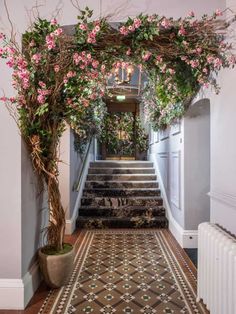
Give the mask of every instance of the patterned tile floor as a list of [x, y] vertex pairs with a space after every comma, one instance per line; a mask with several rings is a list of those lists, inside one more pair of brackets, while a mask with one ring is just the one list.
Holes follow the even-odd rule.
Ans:
[[[78, 313], [107, 314], [114, 313], [118, 314], [129, 313], [135, 314], [140, 313], [148, 314], [157, 313], [208, 313], [202, 305], [195, 302], [196, 294], [196, 269], [172, 236], [168, 230], [126, 230], [94, 230], [80, 233], [76, 243], [78, 253], [75, 260], [74, 269], [69, 284], [62, 289], [51, 291], [39, 313]], [[5, 314], [16, 313], [38, 313], [43, 298], [34, 304], [33, 300], [37, 300], [37, 293], [26, 311], [0, 311]], [[48, 292], [45, 287], [41, 287], [41, 297], [45, 298]]]

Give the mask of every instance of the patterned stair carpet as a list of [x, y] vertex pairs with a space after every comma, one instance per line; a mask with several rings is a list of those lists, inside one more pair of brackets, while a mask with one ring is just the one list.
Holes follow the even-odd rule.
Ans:
[[196, 303], [196, 270], [188, 259], [183, 250], [179, 248], [169, 231], [164, 229], [160, 230], [144, 229], [139, 230], [125, 229], [114, 229], [112, 230], [98, 230], [82, 231], [76, 242], [77, 253], [74, 263], [74, 269], [69, 282], [67, 286], [50, 292], [39, 313], [80, 313], [107, 314], [114, 313], [118, 314], [129, 313], [137, 314], [142, 313], [147, 314], [158, 313], [209, 313], [201, 303]]

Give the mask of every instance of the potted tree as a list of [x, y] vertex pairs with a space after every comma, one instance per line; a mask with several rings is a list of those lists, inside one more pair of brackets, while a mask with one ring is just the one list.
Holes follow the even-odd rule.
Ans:
[[[93, 70], [93, 80], [86, 75], [78, 80], [76, 71], [79, 55], [74, 53], [75, 47], [72, 37], [65, 34], [55, 19], [50, 21], [39, 19], [33, 24], [31, 29], [23, 34], [22, 43], [22, 50], [13, 39], [7, 39], [5, 35], [0, 35], [3, 46], [0, 51], [0, 57], [7, 59], [7, 65], [12, 68], [13, 85], [17, 92], [16, 97], [2, 97], [1, 100], [5, 102], [15, 117], [31, 158], [33, 166], [39, 178], [39, 183], [43, 186], [47, 193], [49, 216], [49, 221], [46, 231], [47, 244], [39, 250], [39, 259], [41, 271], [46, 282], [51, 288], [57, 288], [65, 284], [71, 271], [74, 255], [73, 246], [64, 242], [65, 228], [65, 213], [61, 201], [58, 178], [59, 173], [58, 168], [59, 156], [58, 145], [66, 123], [76, 131], [80, 139], [84, 139], [84, 133], [95, 132], [103, 112], [104, 108], [101, 98], [103, 91], [101, 87], [103, 83], [97, 68], [97, 60], [91, 59], [90, 65]], [[98, 77], [102, 83], [95, 82]], [[79, 68], [80, 73], [83, 70]]]

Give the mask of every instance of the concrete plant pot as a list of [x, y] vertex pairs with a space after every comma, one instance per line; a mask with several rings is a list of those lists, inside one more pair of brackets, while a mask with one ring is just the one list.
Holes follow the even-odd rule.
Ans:
[[68, 281], [70, 275], [72, 271], [75, 252], [74, 253], [74, 248], [72, 245], [72, 249], [68, 252], [64, 254], [56, 255], [49, 255], [42, 252], [43, 248], [39, 249], [38, 255], [39, 257], [39, 264], [41, 272], [43, 276], [43, 278], [47, 285], [52, 288], [59, 288], [65, 285]]

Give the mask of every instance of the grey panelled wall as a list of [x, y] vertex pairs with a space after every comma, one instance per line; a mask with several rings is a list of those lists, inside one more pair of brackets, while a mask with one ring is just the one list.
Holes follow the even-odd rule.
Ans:
[[204, 99], [191, 106], [184, 120], [184, 189], [185, 193], [184, 195], [185, 217], [185, 229], [196, 230], [199, 223], [210, 220], [210, 200], [208, 194], [210, 190], [210, 103], [208, 99]]
[[210, 105], [208, 100], [203, 100], [199, 102], [192, 104], [183, 120], [179, 123], [164, 131], [158, 133], [151, 131], [150, 140], [150, 154], [157, 162], [168, 199], [172, 214], [174, 218], [184, 230], [197, 230], [199, 223], [210, 220], [210, 201], [207, 194], [210, 189]]

